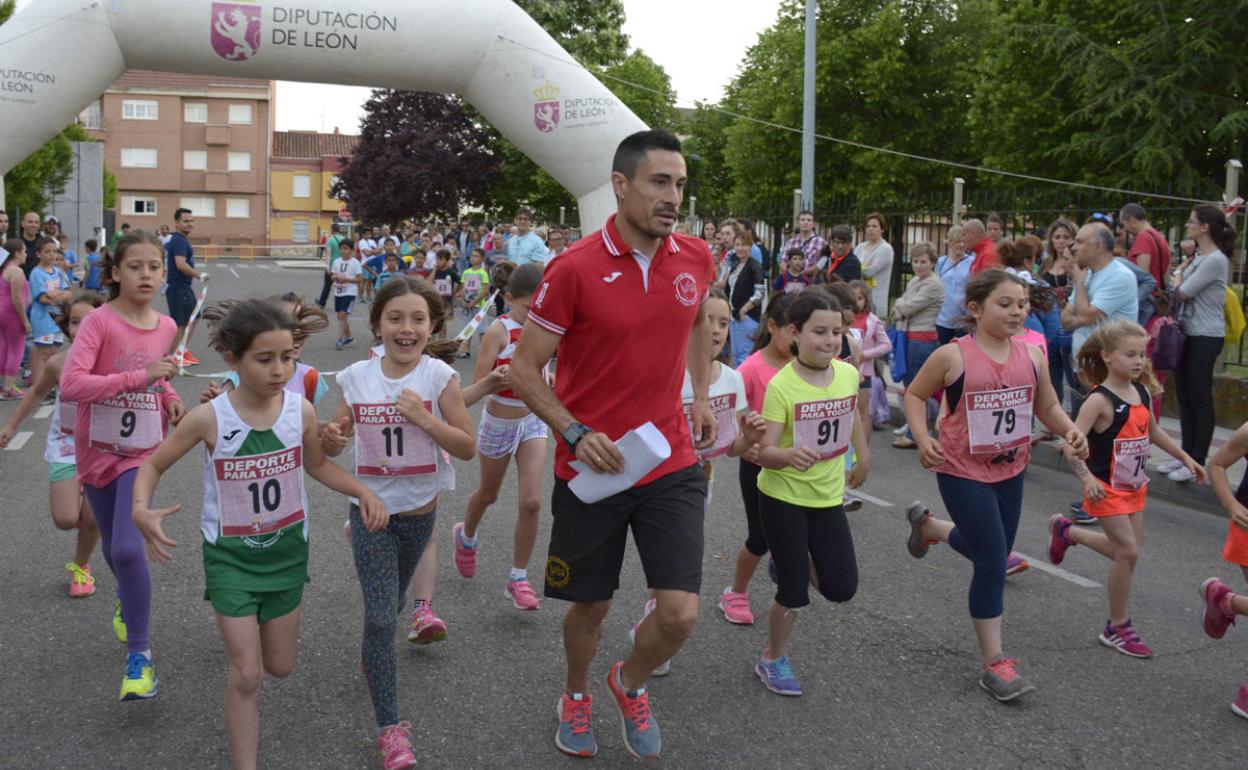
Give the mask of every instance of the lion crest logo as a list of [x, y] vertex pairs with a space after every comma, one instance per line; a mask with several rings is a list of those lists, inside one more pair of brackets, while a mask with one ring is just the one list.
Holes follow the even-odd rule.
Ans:
[[260, 47], [261, 25], [261, 6], [229, 2], [213, 2], [211, 12], [211, 41], [213, 49], [221, 58], [231, 61], [246, 61], [256, 57]]

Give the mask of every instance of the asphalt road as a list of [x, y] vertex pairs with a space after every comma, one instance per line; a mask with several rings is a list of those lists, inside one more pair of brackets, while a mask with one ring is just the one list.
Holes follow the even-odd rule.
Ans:
[[[1200, 630], [1199, 581], [1212, 574], [1241, 585], [1238, 570], [1219, 560], [1226, 520], [1162, 503], [1150, 504], [1131, 617], [1156, 654], [1152, 660], [1131, 660], [1096, 643], [1105, 618], [1106, 561], [1084, 548], [1071, 549], [1062, 572], [1031, 570], [1010, 580], [1006, 597], [1006, 648], [1040, 690], [1019, 704], [1000, 706], [976, 686], [977, 652], [965, 606], [970, 564], [943, 546], [916, 562], [905, 553], [904, 505], [923, 497], [941, 513], [934, 479], [911, 452], [891, 449], [887, 433], [874, 434], [873, 473], [864, 490], [874, 499], [851, 517], [861, 576], [859, 595], [842, 607], [818, 601], [801, 615], [791, 655], [806, 696], [786, 699], [763, 690], [752, 669], [766, 638], [765, 625], [730, 626], [715, 607], [745, 532], [733, 460], [720, 460], [706, 530], [704, 601], [699, 626], [667, 678], [651, 680], [652, 706], [664, 732], [664, 763], [674, 767], [1243, 767], [1248, 750], [1248, 726], [1227, 708], [1240, 681], [1248, 680], [1248, 629], [1236, 628], [1216, 643]], [[161, 694], [150, 702], [116, 702], [125, 656], [110, 628], [114, 580], [96, 554], [97, 595], [71, 601], [62, 567], [72, 554], [72, 536], [55, 530], [48, 519], [42, 451], [48, 420], [31, 419], [24, 447], [0, 453], [0, 479], [5, 497], [0, 542], [0, 768], [209, 768], [230, 766], [221, 710], [227, 664], [209, 605], [203, 601], [197, 530], [201, 459], [196, 451], [168, 473], [159, 498], [186, 504], [166, 528], [182, 545], [173, 564], [154, 568], [153, 648]], [[435, 606], [450, 628], [446, 642], [420, 649], [398, 640], [402, 715], [411, 721], [422, 767], [569, 767], [586, 761], [562, 757], [553, 746], [554, 713], [563, 678], [560, 603], [549, 600], [535, 613], [518, 613], [504, 597], [515, 490], [514, 476], [485, 520], [477, 578], [465, 581], [452, 568], [450, 531], [478, 477], [475, 463], [457, 463], [458, 489], [444, 495], [437, 528], [441, 549]], [[368, 768], [377, 766], [372, 710], [358, 664], [362, 607], [349, 551], [341, 530], [347, 503], [310, 481], [312, 550], [299, 660], [288, 680], [266, 680], [262, 696], [261, 763], [266, 768]], [[628, 631], [644, 600], [644, 580], [631, 551], [595, 667], [597, 767], [631, 766], [602, 676], [628, 649]], [[261, 263], [213, 263], [210, 297], [261, 296], [295, 288], [311, 298], [320, 288], [320, 273]], [[1077, 487], [1071, 475], [1033, 467], [1017, 549], [1039, 561], [1047, 550], [1047, 517], [1074, 499]], [[364, 307], [357, 311], [355, 348], [334, 352], [332, 330], [310, 341], [304, 359], [324, 370], [338, 369], [365, 355]], [[771, 585], [762, 569], [752, 585], [752, 609], [763, 619]], [[194, 346], [206, 373], [223, 368], [199, 333]], [[549, 519], [546, 515], [531, 573], [541, 576]], [[182, 377], [176, 388], [190, 402], [203, 381]], [[322, 411], [337, 403], [336, 387]]]

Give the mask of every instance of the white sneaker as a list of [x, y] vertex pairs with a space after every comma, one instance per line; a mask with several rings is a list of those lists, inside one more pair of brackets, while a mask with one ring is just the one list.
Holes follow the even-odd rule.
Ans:
[[1196, 478], [1195, 474], [1185, 466], [1181, 466], [1176, 470], [1169, 473], [1167, 477], [1174, 482], [1190, 482]]
[[893, 431], [893, 435], [898, 436], [905, 435], [908, 429], [908, 424], [904, 424]]
[[1176, 459], [1170, 459], [1156, 467], [1158, 471], [1164, 474], [1169, 474], [1179, 469], [1184, 467], [1182, 462]]

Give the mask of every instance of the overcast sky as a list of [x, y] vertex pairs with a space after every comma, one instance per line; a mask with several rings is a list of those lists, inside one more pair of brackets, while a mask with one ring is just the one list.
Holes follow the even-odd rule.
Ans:
[[[633, 46], [640, 48], [667, 70], [682, 106], [691, 106], [692, 100], [717, 101], [737, 71], [747, 48], [753, 44], [759, 32], [772, 24], [781, 0], [623, 0], [626, 16], [625, 30]], [[331, 131], [337, 126], [345, 133], [356, 133], [361, 112], [360, 106], [367, 97], [370, 89], [277, 81], [277, 130], [299, 129]], [[19, 9], [35, 0], [17, 0]], [[326, 104], [337, 105], [329, 113], [324, 110]]]

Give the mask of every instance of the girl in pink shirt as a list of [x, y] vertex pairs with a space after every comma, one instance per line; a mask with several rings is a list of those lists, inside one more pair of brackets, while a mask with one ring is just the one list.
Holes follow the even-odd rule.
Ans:
[[[1046, 356], [1019, 337], [1028, 308], [1027, 284], [1018, 277], [996, 268], [983, 271], [966, 285], [966, 306], [975, 323], [974, 333], [939, 348], [923, 366], [904, 397], [905, 413], [924, 467], [936, 470], [939, 489], [952, 521], [936, 520], [919, 501], [906, 510], [911, 529], [906, 547], [915, 559], [924, 556], [930, 543], [944, 541], [974, 564], [968, 604], [982, 657], [981, 686], [1000, 701], [1014, 700], [1036, 689], [1017, 671], [1016, 662], [1004, 656], [1002, 649], [1003, 592], [1008, 556], [1013, 545], [1021, 512], [1024, 474], [1030, 455], [1031, 420], [1033, 415], [1052, 431], [1064, 436], [1074, 454], [1082, 459], [1088, 455], [1087, 440], [1062, 409], [1048, 374]], [[946, 415], [940, 423], [939, 441], [929, 434], [925, 401], [943, 387]]]
[[[748, 586], [759, 563], [768, 550], [760, 519], [757, 479], [761, 469], [758, 456], [759, 448], [756, 444], [741, 455], [739, 466], [739, 482], [747, 519], [747, 538], [739, 551], [732, 585], [723, 590], [718, 606], [728, 621], [735, 624], [748, 625], [753, 624], [753, 616], [749, 605]], [[743, 379], [749, 412], [760, 413], [768, 383], [777, 372], [793, 358], [793, 338], [786, 320], [787, 310], [796, 294], [777, 294], [769, 302], [764, 323], [755, 340], [754, 350], [736, 369]]]
[[169, 423], [177, 424], [184, 412], [183, 404], [168, 381], [178, 370], [169, 354], [175, 334], [175, 322], [150, 307], [165, 277], [165, 256], [158, 241], [143, 233], [131, 233], [120, 240], [115, 255], [104, 264], [112, 279], [109, 302], [85, 316], [64, 367], [60, 384], [60, 398], [78, 403], [74, 435], [79, 480], [96, 517], [103, 545], [102, 552], [117, 581], [118, 601], [113, 624], [120, 640], [127, 644], [126, 674], [121, 687], [120, 700], [152, 698], [156, 693], [157, 682], [151, 662], [148, 633], [151, 604], [151, 584], [144, 542], [131, 517], [134, 480], [137, 470], [162, 441]]

